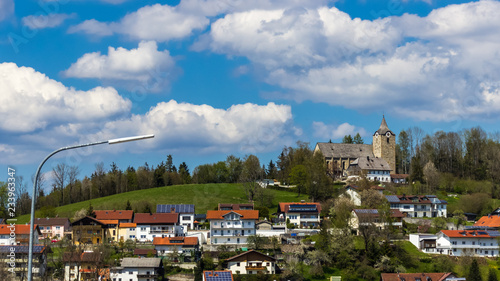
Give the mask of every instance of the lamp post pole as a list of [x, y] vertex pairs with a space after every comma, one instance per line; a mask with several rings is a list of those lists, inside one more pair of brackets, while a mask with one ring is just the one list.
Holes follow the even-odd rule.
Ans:
[[62, 151], [96, 145], [105, 144], [116, 144], [126, 142], [141, 140], [145, 139], [154, 138], [154, 135], [142, 135], [144, 136], [124, 137], [126, 138], [113, 139], [109, 140], [71, 146], [63, 147], [56, 150], [49, 154], [40, 164], [36, 172], [34, 180], [32, 197], [31, 208], [30, 232], [29, 243], [28, 268], [28, 276], [27, 280], [32, 281], [33, 279], [32, 273], [33, 259], [34, 230], [35, 210], [35, 206], [37, 191], [38, 177], [42, 167], [45, 162], [52, 156]]

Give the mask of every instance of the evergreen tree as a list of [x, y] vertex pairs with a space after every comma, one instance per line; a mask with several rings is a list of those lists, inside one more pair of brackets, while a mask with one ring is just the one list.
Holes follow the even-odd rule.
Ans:
[[94, 217], [94, 219], [96, 215], [95, 214], [94, 209], [91, 203], [89, 203], [89, 206], [86, 213], [86, 216]]
[[470, 267], [468, 276], [466, 277], [467, 281], [482, 281], [482, 279], [477, 259], [473, 259], [473, 260]]
[[167, 172], [172, 172], [173, 170], [173, 160], [172, 155], [169, 154], [167, 157], [167, 160], [165, 166]]
[[360, 132], [358, 132], [353, 139], [353, 143], [356, 144], [364, 144], [364, 142], [362, 138], [359, 133]]
[[353, 143], [353, 139], [351, 135], [345, 135], [343, 138], [342, 143], [348, 144], [352, 144]]
[[488, 276], [488, 281], [498, 281], [497, 275], [495, 269], [491, 268], [490, 268]]
[[129, 200], [128, 199], [126, 205], [125, 210], [132, 210], [132, 208], [131, 204]]
[[271, 159], [269, 165], [268, 163], [267, 174], [267, 178], [271, 179], [275, 179], [277, 176], [277, 170], [276, 166]]

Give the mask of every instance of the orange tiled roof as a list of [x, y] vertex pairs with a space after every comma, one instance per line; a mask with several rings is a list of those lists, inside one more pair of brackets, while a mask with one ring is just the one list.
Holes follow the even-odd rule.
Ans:
[[[198, 245], [198, 238], [196, 237], [170, 237], [172, 238], [167, 237], [161, 238], [163, 237], [155, 237], [153, 240], [153, 245]], [[171, 242], [173, 241], [183, 241], [181, 242]]]
[[491, 215], [493, 216], [484, 216], [479, 219], [474, 225], [475, 226], [485, 226], [495, 228], [499, 228], [500, 226], [500, 216], [496, 215]]
[[152, 214], [148, 213], [139, 213], [135, 214], [134, 222], [137, 224], [173, 224], [178, 223], [178, 219], [179, 215], [178, 213], [156, 213]]
[[259, 215], [259, 211], [257, 210], [225, 210], [221, 211], [209, 210], [208, 209], [206, 219], [210, 220], [211, 219], [224, 219], [224, 217], [223, 216], [232, 212], [238, 214], [242, 216], [241, 219], [253, 219], [258, 220]]
[[117, 220], [106, 220], [100, 219], [102, 220], [98, 220], [104, 224], [109, 225], [118, 225], [119, 221]]
[[122, 228], [129, 228], [136, 227], [136, 223], [120, 223], [119, 227]]
[[97, 219], [100, 220], [131, 220], [133, 216], [133, 211], [131, 210], [94, 210]]
[[[16, 235], [29, 235], [30, 233], [30, 225], [17, 224], [15, 227], [14, 231]], [[13, 229], [8, 227], [11, 226], [6, 224], [4, 225], [0, 225], [0, 235], [8, 235], [11, 233], [11, 229]], [[38, 229], [38, 225], [34, 224], [34, 229]], [[38, 232], [40, 233], [39, 229]]]
[[316, 205], [316, 207], [318, 211], [318, 213], [321, 213], [321, 205], [320, 203], [308, 202], [289, 202], [287, 203], [279, 203], [279, 211], [286, 213], [290, 212], [289, 211], [290, 205], [303, 205], [305, 206]]
[[470, 230], [441, 230], [442, 233], [447, 236], [451, 238], [493, 238], [493, 237], [489, 235], [486, 231]]

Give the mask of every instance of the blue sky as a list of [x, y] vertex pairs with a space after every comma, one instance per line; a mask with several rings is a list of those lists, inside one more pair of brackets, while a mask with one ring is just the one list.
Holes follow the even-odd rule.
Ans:
[[223, 160], [231, 153], [240, 157], [255, 153], [264, 165], [275, 160], [284, 146], [293, 146], [298, 140], [307, 142], [338, 141], [346, 134], [360, 133], [368, 144], [384, 113], [391, 129], [397, 132], [417, 125], [430, 134], [438, 130], [456, 131], [480, 125], [488, 132], [497, 132], [500, 108], [500, 5], [499, 1], [374, 0], [345, 1], [258, 0], [254, 1], [228, 0], [136, 1], [126, 0], [45, 0], [16, 3], [12, 0], [0, 0], [0, 144], [1, 180], [7, 178], [7, 166], [15, 167], [27, 182], [44, 156], [62, 146], [141, 134], [156, 134], [156, 139], [114, 146], [103, 146], [62, 153], [44, 165], [44, 173], [60, 162], [80, 166], [81, 176], [90, 176], [95, 164], [102, 161], [107, 168], [112, 161], [122, 169], [145, 164], [156, 165], [172, 153], [175, 165], [185, 160], [191, 171], [198, 165]]

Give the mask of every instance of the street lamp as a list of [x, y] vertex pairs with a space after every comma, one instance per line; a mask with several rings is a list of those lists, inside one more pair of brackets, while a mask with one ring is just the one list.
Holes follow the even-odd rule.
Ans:
[[57, 153], [63, 151], [78, 148], [103, 144], [116, 144], [133, 141], [141, 140], [145, 139], [154, 138], [154, 134], [149, 134], [151, 135], [146, 135], [113, 139], [109, 140], [77, 145], [64, 147], [58, 149], [49, 154], [41, 163], [38, 168], [35, 175], [34, 181], [32, 198], [31, 207], [31, 215], [30, 230], [29, 245], [28, 268], [28, 276], [27, 280], [32, 281], [32, 268], [34, 233], [35, 207], [35, 202], [36, 200], [38, 176], [44, 163], [52, 156]]

